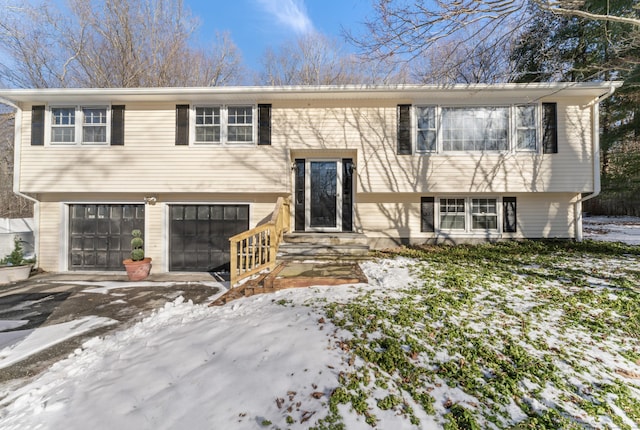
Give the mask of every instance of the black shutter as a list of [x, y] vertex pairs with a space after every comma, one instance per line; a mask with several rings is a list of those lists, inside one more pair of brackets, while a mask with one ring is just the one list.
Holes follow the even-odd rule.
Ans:
[[434, 215], [434, 197], [421, 197], [421, 232], [435, 232]]
[[352, 215], [353, 207], [353, 159], [343, 159], [342, 162], [343, 170], [342, 183], [342, 231], [349, 232], [353, 230], [353, 213]]
[[412, 155], [411, 132], [411, 119], [410, 117], [411, 105], [398, 105], [397, 110], [398, 119], [397, 140], [397, 154], [402, 155]]
[[557, 103], [542, 103], [543, 144], [543, 153], [558, 153], [557, 134]]
[[271, 145], [271, 104], [258, 104], [258, 145]]
[[295, 159], [295, 203], [294, 207], [295, 213], [295, 231], [305, 231], [305, 159]]
[[516, 197], [503, 197], [503, 232], [512, 233], [517, 231], [517, 216]]
[[32, 106], [31, 127], [31, 145], [36, 146], [40, 146], [44, 145], [44, 118], [45, 106]]
[[189, 105], [176, 105], [176, 138], [175, 145], [189, 145]]
[[118, 146], [124, 145], [124, 117], [125, 105], [113, 105], [111, 108], [111, 145]]

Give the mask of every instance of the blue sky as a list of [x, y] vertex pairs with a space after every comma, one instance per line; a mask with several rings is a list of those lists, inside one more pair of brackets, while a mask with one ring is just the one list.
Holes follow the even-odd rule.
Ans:
[[204, 42], [212, 40], [216, 31], [220, 32], [228, 31], [241, 52], [246, 65], [253, 69], [259, 69], [262, 55], [267, 47], [277, 48], [284, 43], [298, 36], [313, 32], [318, 32], [331, 37], [341, 38], [341, 27], [348, 28], [357, 31], [363, 29], [362, 22], [372, 14], [371, 0], [237, 0], [233, 1], [223, 0], [185, 0], [185, 5], [191, 10], [192, 14], [200, 18], [201, 24], [198, 33], [200, 39]]

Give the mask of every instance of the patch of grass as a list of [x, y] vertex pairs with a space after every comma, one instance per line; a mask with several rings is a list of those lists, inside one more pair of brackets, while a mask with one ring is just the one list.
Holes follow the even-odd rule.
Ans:
[[[444, 405], [447, 412], [439, 418], [446, 428], [484, 428], [490, 424], [497, 428], [563, 428], [602, 427], [607, 420], [624, 429], [625, 421], [616, 414], [622, 410], [629, 421], [640, 422], [640, 382], [629, 388], [619, 382], [609, 363], [625, 359], [635, 364], [640, 356], [640, 289], [627, 279], [637, 279], [639, 247], [588, 241], [578, 243], [567, 241], [526, 241], [470, 246], [434, 246], [404, 249], [394, 254], [379, 254], [386, 257], [404, 256], [414, 281], [389, 291], [368, 291], [345, 303], [323, 303], [327, 317], [338, 327], [351, 334], [344, 340], [350, 354], [355, 354], [364, 363], [339, 376], [339, 385], [330, 398], [331, 420], [339, 416], [337, 405], [344, 404], [374, 426], [376, 411], [393, 410], [417, 425], [419, 421], [412, 408], [417, 406], [429, 415], [437, 415], [435, 403], [442, 400], [442, 393], [461, 393], [474, 401]], [[440, 393], [439, 401], [433, 396], [434, 390]], [[388, 391], [384, 397], [379, 395], [380, 389]], [[522, 412], [514, 415], [514, 407]]]

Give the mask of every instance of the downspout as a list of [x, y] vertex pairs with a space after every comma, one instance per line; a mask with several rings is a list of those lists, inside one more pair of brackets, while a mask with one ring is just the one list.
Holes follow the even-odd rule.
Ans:
[[596, 197], [600, 194], [601, 190], [600, 165], [599, 112], [599, 104], [604, 100], [612, 95], [615, 90], [615, 86], [610, 85], [608, 92], [592, 100], [584, 107], [591, 107], [592, 125], [592, 145], [593, 155], [592, 160], [593, 192], [585, 196], [583, 196], [574, 203], [574, 214], [575, 240], [579, 242], [583, 241], [582, 216], [582, 203]]
[[39, 260], [37, 259], [37, 255], [40, 249], [39, 244], [39, 201], [32, 197], [19, 191], [19, 184], [21, 161], [22, 112], [23, 112], [19, 106], [4, 98], [0, 97], [0, 103], [13, 107], [17, 111], [15, 112], [14, 143], [13, 190], [14, 194], [33, 202], [34, 206], [33, 212], [34, 216], [34, 252], [36, 255], [36, 267], [39, 267]]

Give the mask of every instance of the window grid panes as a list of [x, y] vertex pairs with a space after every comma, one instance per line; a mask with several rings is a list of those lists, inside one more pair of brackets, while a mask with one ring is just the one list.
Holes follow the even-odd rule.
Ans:
[[71, 107], [51, 108], [51, 141], [55, 143], [75, 143], [75, 108]]
[[228, 142], [241, 143], [248, 143], [253, 141], [253, 107], [249, 106], [233, 106], [227, 108], [228, 113], [227, 120], [228, 125], [227, 134]]
[[446, 230], [450, 229], [453, 230], [465, 230], [465, 199], [440, 199], [440, 229]]
[[200, 143], [221, 142], [220, 107], [197, 107], [195, 114], [195, 122], [196, 142]]
[[83, 143], [107, 143], [107, 108], [82, 108], [83, 118]]
[[509, 109], [505, 107], [470, 107], [459, 108], [442, 108], [443, 151], [504, 151], [509, 149]]
[[437, 147], [436, 108], [433, 106], [428, 106], [426, 107], [417, 107], [417, 151], [422, 152], [431, 152], [436, 151]]
[[497, 230], [497, 199], [472, 199], [471, 205], [472, 229], [477, 230]]
[[526, 150], [535, 151], [537, 144], [537, 129], [536, 106], [534, 105], [515, 106], [516, 114], [516, 131], [517, 139], [516, 148], [519, 150]]

